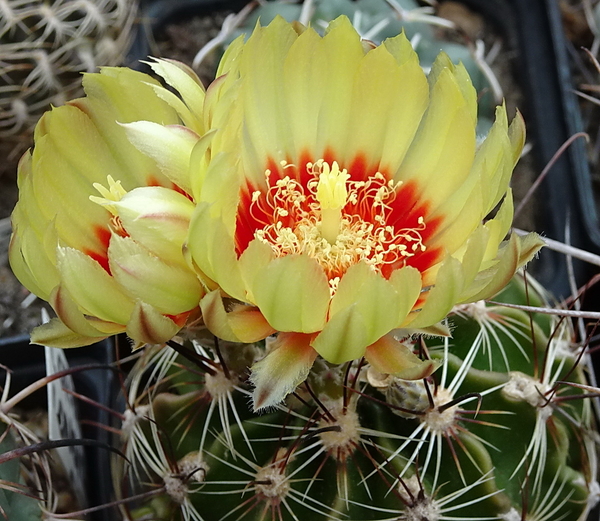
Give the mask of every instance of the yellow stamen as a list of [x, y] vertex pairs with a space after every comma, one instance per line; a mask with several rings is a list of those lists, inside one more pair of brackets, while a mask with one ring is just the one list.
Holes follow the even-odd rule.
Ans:
[[115, 181], [110, 174], [107, 177], [108, 189], [99, 183], [94, 183], [93, 187], [100, 193], [102, 197], [94, 196], [89, 196], [89, 199], [93, 202], [107, 209], [112, 215], [110, 222], [110, 227], [112, 231], [122, 236], [126, 236], [128, 235], [123, 226], [116, 207], [113, 203], [120, 201], [127, 192], [122, 186], [120, 181]]
[[122, 186], [120, 181], [116, 181], [109, 174], [107, 177], [108, 189], [99, 183], [94, 183], [93, 187], [100, 193], [102, 197], [94, 196], [89, 196], [89, 199], [99, 205], [103, 206], [114, 215], [117, 215], [117, 211], [115, 206], [111, 203], [120, 201], [121, 199], [127, 192]]
[[[385, 264], [402, 265], [408, 259], [426, 250], [421, 233], [427, 227], [422, 215], [417, 219], [417, 226], [403, 228], [390, 225], [388, 221], [400, 182], [386, 179], [379, 171], [362, 181], [351, 181], [349, 175], [334, 162], [331, 168], [322, 159], [313, 163], [307, 163], [306, 168], [311, 178], [304, 187], [299, 181], [288, 176], [271, 180], [271, 170], [265, 170], [265, 189], [252, 191], [250, 214], [265, 226], [256, 230], [253, 236], [264, 243], [270, 245], [277, 256], [296, 254], [308, 255], [318, 261], [324, 269], [329, 280], [331, 294], [335, 294], [340, 279], [349, 267], [362, 260], [375, 271], [380, 271]], [[341, 214], [347, 204], [356, 206], [352, 213]], [[356, 205], [363, 207], [364, 216]]]
[[338, 163], [334, 161], [331, 166], [322, 160], [318, 160], [312, 167], [320, 173], [316, 191], [316, 199], [320, 205], [321, 215], [320, 230], [322, 237], [326, 239], [330, 244], [335, 244], [340, 231], [342, 219], [342, 210], [347, 203], [348, 193], [346, 183], [350, 177], [346, 169], [340, 170]]

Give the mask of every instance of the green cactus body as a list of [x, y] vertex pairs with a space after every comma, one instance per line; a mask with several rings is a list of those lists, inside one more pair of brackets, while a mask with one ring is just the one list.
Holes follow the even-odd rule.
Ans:
[[[452, 338], [413, 339], [414, 349], [440, 361], [440, 368], [426, 381], [406, 381], [378, 373], [364, 364], [334, 366], [318, 360], [309, 378], [283, 406], [261, 415], [252, 414], [249, 405], [248, 367], [268, 346], [220, 344], [219, 357], [211, 340], [185, 343], [198, 358], [196, 365], [166, 349], [147, 353], [133, 372], [129, 403], [136, 404], [137, 418], [123, 430], [124, 449], [133, 464], [128, 475], [121, 476], [124, 491], [128, 476], [150, 485], [134, 492], [156, 491], [153, 497], [129, 512], [130, 519], [259, 520], [315, 520], [324, 519], [434, 521], [446, 519], [496, 519], [506, 521], [583, 520], [594, 501], [596, 469], [591, 405], [580, 390], [557, 381], [585, 382], [584, 366], [573, 343], [573, 332], [568, 322], [497, 305], [479, 303], [457, 309], [451, 318]], [[517, 277], [497, 299], [520, 304], [546, 302], [538, 292]]]
[[[19, 459], [13, 459], [0, 465], [0, 478], [5, 487], [0, 487], [0, 510], [5, 518], [15, 521], [37, 521], [43, 519], [43, 512], [41, 503], [29, 495], [21, 493], [26, 489], [23, 476], [23, 468]], [[12, 430], [3, 426], [0, 438], [0, 453], [5, 453], [18, 447], [13, 436]]]

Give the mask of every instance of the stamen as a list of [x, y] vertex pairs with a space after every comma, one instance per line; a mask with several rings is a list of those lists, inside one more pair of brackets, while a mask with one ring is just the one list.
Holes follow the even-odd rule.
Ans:
[[115, 181], [111, 175], [107, 175], [108, 189], [99, 183], [93, 183], [93, 187], [100, 193], [102, 197], [93, 196], [89, 196], [89, 199], [99, 205], [103, 206], [114, 215], [117, 215], [117, 211], [115, 206], [111, 203], [120, 201], [121, 199], [127, 192], [122, 186], [120, 181]]
[[120, 181], [116, 181], [109, 174], [107, 177], [108, 189], [99, 183], [94, 183], [93, 186], [103, 197], [93, 196], [89, 196], [89, 200], [106, 208], [112, 215], [110, 222], [111, 230], [121, 236], [127, 236], [128, 234], [124, 229], [116, 207], [113, 203], [120, 201], [123, 196], [127, 194], [127, 192], [122, 186]]
[[[281, 178], [272, 179], [273, 173], [269, 170], [265, 171], [266, 189], [253, 191], [249, 212], [262, 227], [254, 232], [254, 237], [271, 246], [277, 257], [292, 254], [306, 254], [318, 261], [324, 269], [329, 280], [331, 294], [335, 294], [340, 279], [350, 266], [364, 260], [374, 271], [380, 272], [386, 264], [401, 268], [410, 257], [426, 250], [421, 232], [427, 228], [423, 216], [418, 216], [416, 227], [398, 228], [388, 223], [401, 182], [389, 181], [380, 171], [361, 181], [352, 181], [347, 171], [334, 162], [330, 165], [321, 159], [313, 163], [307, 163], [306, 168], [310, 177], [305, 187], [298, 180], [287, 175]], [[296, 166], [286, 162], [282, 165], [284, 169]]]

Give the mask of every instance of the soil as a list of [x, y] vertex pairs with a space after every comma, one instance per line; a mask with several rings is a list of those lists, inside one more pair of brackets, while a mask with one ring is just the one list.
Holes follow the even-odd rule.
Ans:
[[[21, 152], [31, 145], [31, 137], [26, 135], [17, 139], [0, 141], [0, 151], [5, 158], [3, 167], [0, 171], [0, 337], [29, 332], [40, 320], [40, 308], [46, 304], [39, 301], [33, 302], [27, 290], [21, 286], [14, 277], [3, 256], [7, 246], [7, 234], [2, 235], [2, 218], [8, 217], [17, 199], [16, 176], [16, 165]], [[228, 12], [223, 10], [208, 17], [190, 17], [158, 29], [152, 36], [154, 41], [150, 44], [150, 54], [176, 59], [190, 64], [199, 49], [215, 36]], [[477, 38], [483, 38], [489, 50], [499, 37], [485, 23], [480, 16], [464, 8], [460, 3], [449, 1], [441, 4], [439, 14], [453, 20], [460, 27], [460, 31], [447, 32], [445, 36], [452, 40], [473, 41]], [[514, 50], [503, 48], [493, 64], [494, 72], [500, 81], [511, 113], [524, 102], [512, 73], [512, 62], [516, 55]], [[526, 156], [520, 162], [513, 177], [515, 200], [521, 199], [536, 176], [531, 159]], [[218, 57], [215, 53], [204, 62], [200, 75], [205, 84], [209, 83], [216, 67]], [[528, 216], [520, 216], [517, 226], [526, 229], [534, 229], [535, 206]]]

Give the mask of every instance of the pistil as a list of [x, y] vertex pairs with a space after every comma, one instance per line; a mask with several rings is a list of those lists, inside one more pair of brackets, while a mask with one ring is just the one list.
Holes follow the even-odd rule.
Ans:
[[342, 211], [347, 202], [348, 194], [346, 183], [350, 177], [346, 169], [340, 170], [338, 163], [334, 161], [331, 166], [322, 160], [318, 160], [314, 166], [321, 169], [316, 191], [316, 198], [320, 206], [321, 214], [321, 220], [319, 226], [320, 232], [323, 238], [327, 240], [329, 244], [334, 245], [340, 233], [342, 221]]

